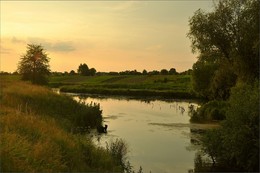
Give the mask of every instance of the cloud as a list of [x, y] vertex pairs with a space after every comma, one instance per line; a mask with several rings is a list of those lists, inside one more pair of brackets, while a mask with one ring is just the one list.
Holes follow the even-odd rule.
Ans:
[[46, 50], [56, 52], [70, 52], [76, 50], [76, 49], [73, 44], [72, 42], [68, 41], [57, 41], [53, 43], [45, 40], [46, 39], [38, 38], [28, 38], [28, 40], [30, 43], [37, 44], [41, 44]]
[[58, 43], [54, 43], [50, 48], [50, 50], [57, 51], [67, 52], [74, 51], [75, 49], [75, 47], [73, 47], [71, 42], [56, 42]]
[[26, 43], [26, 41], [15, 38], [17, 37], [12, 37], [11, 42], [14, 43]]
[[10, 54], [11, 53], [11, 49], [5, 48], [2, 46], [0, 46], [0, 48], [1, 52], [0, 50], [1, 54]]

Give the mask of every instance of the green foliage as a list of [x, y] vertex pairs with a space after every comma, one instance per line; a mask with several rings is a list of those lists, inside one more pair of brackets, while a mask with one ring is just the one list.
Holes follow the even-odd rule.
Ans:
[[96, 69], [95, 68], [91, 68], [89, 69], [88, 65], [84, 63], [85, 64], [80, 64], [78, 68], [78, 72], [80, 75], [87, 76], [94, 76], [96, 73]]
[[85, 64], [80, 64], [78, 69], [78, 73], [81, 75], [88, 75], [89, 67], [88, 68], [87, 64], [83, 63]]
[[117, 139], [113, 141], [110, 141], [110, 143], [106, 143], [106, 150], [110, 153], [117, 163], [117, 164], [121, 165], [123, 169], [126, 169], [127, 165], [127, 160], [126, 155], [128, 152], [128, 147], [125, 141], [121, 139]]
[[203, 172], [219, 172], [217, 171], [212, 170], [212, 165], [208, 159], [204, 159], [201, 154], [197, 154], [195, 155], [194, 164], [194, 172], [200, 173]]
[[223, 125], [223, 142], [225, 147], [228, 151], [225, 156], [225, 161], [231, 161], [231, 163], [242, 169], [246, 171], [259, 171], [259, 85], [258, 83], [253, 86], [243, 84], [238, 86], [232, 90], [232, 94], [229, 101], [230, 107], [227, 112], [227, 118]]
[[203, 143], [204, 147], [204, 151], [208, 154], [215, 160], [216, 160], [217, 164], [226, 170], [239, 171], [252, 171], [259, 172], [259, 86], [258, 82], [253, 85], [239, 84], [234, 88], [232, 90], [231, 96], [229, 100], [229, 106], [226, 113], [226, 119], [223, 123], [221, 128], [213, 131], [209, 131], [204, 138]]
[[214, 77], [214, 75], [219, 65], [218, 61], [213, 61], [213, 58], [211, 58], [217, 56], [214, 54], [201, 54], [197, 62], [193, 64], [192, 79], [192, 85], [194, 90], [201, 96], [205, 98], [210, 98], [212, 94], [211, 89], [211, 83]]
[[194, 15], [189, 21], [190, 29], [188, 36], [191, 39], [193, 51], [198, 51], [203, 54], [208, 53], [215, 52], [220, 54], [222, 58], [226, 59], [229, 63], [229, 67], [233, 67], [237, 76], [244, 81], [251, 81], [258, 77], [259, 71], [259, 14], [260, 0], [249, 0], [245, 1], [235, 0], [224, 0], [222, 1], [218, 1], [213, 11], [206, 13], [200, 9], [196, 11]]
[[49, 61], [50, 58], [48, 57], [43, 48], [41, 45], [28, 44], [27, 46], [27, 50], [26, 54], [22, 56], [18, 66], [18, 70], [21, 75], [23, 80], [28, 80], [35, 84], [47, 84], [48, 80], [47, 81], [47, 76], [50, 74]]
[[208, 102], [196, 110], [192, 112], [190, 121], [193, 122], [208, 122], [215, 121], [224, 120], [226, 116], [226, 111], [228, 107], [228, 103], [225, 101], [220, 101], [214, 100], [209, 102]]
[[223, 64], [222, 65], [219, 69], [217, 69], [211, 82], [210, 86], [211, 94], [212, 92], [211, 98], [217, 99], [221, 99], [226, 100], [228, 99], [230, 95], [230, 91], [233, 86], [235, 86], [237, 78], [237, 77], [234, 73], [233, 69], [226, 64], [227, 65]]
[[[218, 105], [217, 102], [210, 102], [202, 106], [190, 120], [197, 121], [206, 120], [214, 117], [218, 119], [222, 119], [221, 112], [225, 112], [224, 114], [226, 118], [221, 129], [210, 131], [205, 135], [203, 140], [204, 150], [222, 169], [221, 171], [254, 171], [259, 172], [259, 82], [252, 84], [255, 80], [259, 80], [259, 24], [260, 0], [249, 0], [245, 1], [235, 0], [223, 0], [217, 2], [213, 11], [208, 13], [198, 10], [190, 20], [190, 31], [188, 35], [192, 42], [193, 51], [197, 51], [201, 54], [198, 61], [193, 68], [193, 84], [194, 90], [200, 94], [212, 99], [216, 98], [224, 100], [229, 98], [227, 107], [223, 106], [223, 111], [220, 109], [214, 109], [223, 104]], [[207, 56], [211, 59], [202, 60], [204, 55], [214, 55], [218, 56]], [[210, 69], [210, 65], [212, 66], [217, 65], [215, 69]], [[231, 90], [233, 85], [237, 86]]]

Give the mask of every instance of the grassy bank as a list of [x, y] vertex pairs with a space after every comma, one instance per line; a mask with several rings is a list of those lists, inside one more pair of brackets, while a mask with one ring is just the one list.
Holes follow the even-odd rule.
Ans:
[[85, 93], [96, 94], [116, 95], [139, 96], [150, 96], [152, 97], [157, 96], [171, 98], [196, 98], [195, 94], [191, 90], [191, 75], [122, 75], [114, 76], [110, 75], [100, 76], [80, 76], [76, 75], [72, 76], [67, 76], [52, 76], [50, 80], [50, 86], [55, 87], [60, 87], [63, 92]]
[[102, 122], [101, 112], [98, 105], [87, 105], [79, 104], [68, 97], [55, 94], [49, 89], [42, 87], [33, 85], [15, 80], [6, 80], [1, 79], [1, 85], [0, 102], [1, 106], [0, 113], [0, 172], [45, 172], [80, 172], [97, 171], [101, 172], [108, 171], [121, 171], [122, 167], [118, 163], [109, 150], [96, 147], [91, 140], [78, 134], [70, 133], [71, 129], [78, 127], [87, 126], [94, 127]]

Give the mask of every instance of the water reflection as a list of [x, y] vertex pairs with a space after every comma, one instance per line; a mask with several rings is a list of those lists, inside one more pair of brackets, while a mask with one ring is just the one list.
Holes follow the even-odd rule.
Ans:
[[194, 159], [196, 151], [198, 150], [196, 141], [198, 140], [193, 130], [195, 126], [189, 123], [189, 118], [190, 120], [188, 109], [191, 104], [196, 107], [198, 104], [191, 101], [174, 100], [139, 99], [120, 97], [114, 97], [86, 96], [72, 95], [77, 101], [84, 101], [87, 103], [95, 102], [100, 104], [100, 106], [103, 111], [104, 122], [108, 125], [107, 133], [105, 134], [92, 133], [94, 142], [98, 145], [103, 146], [112, 139], [121, 138], [127, 141], [130, 148], [130, 152], [128, 158], [137, 171], [141, 165], [144, 172], [154, 172], [158, 173], [177, 172], [189, 172], [194, 169]]

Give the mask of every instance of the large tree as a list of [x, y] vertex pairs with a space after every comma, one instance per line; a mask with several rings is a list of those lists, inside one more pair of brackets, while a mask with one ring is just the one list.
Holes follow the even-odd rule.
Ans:
[[192, 42], [192, 47], [193, 51], [201, 53], [217, 52], [221, 54], [222, 58], [225, 58], [233, 68], [235, 73], [241, 80], [250, 82], [259, 77], [259, 12], [260, 0], [219, 0], [212, 12], [205, 12], [200, 9], [196, 11], [194, 15], [189, 21], [190, 29], [188, 36]]
[[86, 76], [89, 75], [89, 69], [88, 65], [84, 63], [85, 64], [80, 64], [77, 71], [78, 71], [78, 74]]
[[35, 84], [45, 84], [48, 82], [48, 78], [47, 77], [50, 73], [50, 69], [49, 62], [50, 58], [47, 55], [44, 49], [41, 45], [32, 44], [28, 44], [26, 54], [22, 55], [18, 65], [18, 71], [22, 76], [22, 80], [26, 80], [30, 81]]
[[85, 64], [80, 64], [78, 68], [78, 72], [80, 75], [87, 76], [94, 76], [96, 73], [96, 69], [95, 68], [91, 68], [89, 69], [88, 65], [84, 63]]

